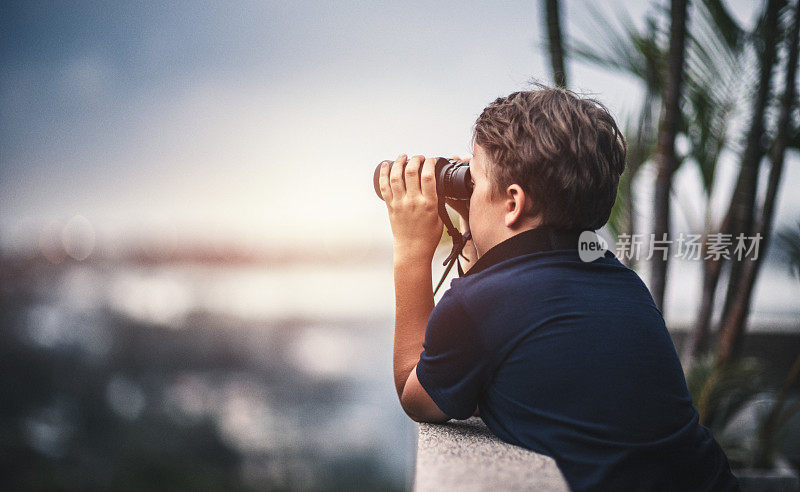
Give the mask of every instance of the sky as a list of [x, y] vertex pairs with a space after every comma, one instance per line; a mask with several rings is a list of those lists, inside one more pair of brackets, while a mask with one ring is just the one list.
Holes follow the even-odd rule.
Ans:
[[[384, 204], [375, 196], [371, 181], [375, 165], [400, 153], [445, 156], [469, 154], [472, 125], [484, 106], [497, 97], [528, 88], [530, 80], [550, 81], [538, 2], [346, 2], [191, 2], [3, 2], [0, 18], [0, 245], [13, 249], [36, 243], [43, 230], [68, 224], [91, 231], [99, 243], [156, 239], [161, 237], [202, 238], [278, 247], [313, 244], [322, 237], [325, 244], [391, 244], [391, 234]], [[641, 91], [635, 80], [569, 61], [570, 85], [603, 101], [619, 121], [636, 110]], [[800, 184], [796, 153], [788, 159], [778, 206], [778, 223], [793, 221], [800, 215], [800, 198], [782, 190]], [[583, 1], [565, 1], [562, 9], [567, 35], [592, 40], [592, 15]], [[639, 23], [648, 9], [644, 1], [602, 2], [599, 9], [607, 14], [623, 8]], [[689, 169], [677, 178], [676, 191], [686, 194], [689, 212], [700, 199], [695, 176]], [[748, 1], [728, 2], [739, 19], [749, 25], [758, 6]], [[647, 172], [636, 187], [647, 202]], [[675, 218], [678, 227], [689, 224], [679, 206]], [[735, 172], [731, 163], [720, 179], [731, 181]]]

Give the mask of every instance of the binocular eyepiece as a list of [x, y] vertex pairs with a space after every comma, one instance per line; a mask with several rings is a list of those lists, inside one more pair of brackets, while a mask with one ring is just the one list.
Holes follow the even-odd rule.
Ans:
[[[437, 157], [435, 165], [435, 175], [437, 196], [441, 199], [462, 200], [466, 201], [470, 199], [473, 189], [468, 161], [460, 161], [441, 157]], [[380, 174], [380, 163], [375, 170], [373, 180], [374, 188], [379, 198], [383, 199], [381, 194], [379, 182]], [[395, 161], [388, 160], [390, 170]]]

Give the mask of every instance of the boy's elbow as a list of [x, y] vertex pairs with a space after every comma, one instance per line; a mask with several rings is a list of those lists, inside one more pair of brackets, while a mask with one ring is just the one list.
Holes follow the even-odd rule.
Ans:
[[412, 395], [408, 395], [408, 392], [404, 392], [400, 399], [401, 406], [408, 417], [419, 423], [441, 423], [449, 421], [451, 419], [437, 408], [435, 412], [431, 411], [426, 411], [425, 406], [414, 400]]
[[436, 423], [441, 423], [450, 420], [449, 416], [442, 412], [426, 391], [418, 380], [415, 366], [409, 374], [403, 387], [399, 392], [401, 406], [407, 415], [413, 420], [417, 422]]
[[417, 423], [426, 423], [427, 421], [421, 416], [420, 416], [415, 413], [404, 407], [403, 409], [407, 416]]
[[451, 420], [449, 416], [443, 415], [429, 415], [418, 413], [414, 411], [404, 407], [404, 410], [407, 416], [408, 416], [414, 421], [418, 423], [443, 423]]
[[407, 416], [416, 422], [425, 422], [423, 416], [419, 415], [417, 411], [414, 410], [413, 405], [406, 393], [403, 393], [400, 397], [400, 403], [403, 410]]

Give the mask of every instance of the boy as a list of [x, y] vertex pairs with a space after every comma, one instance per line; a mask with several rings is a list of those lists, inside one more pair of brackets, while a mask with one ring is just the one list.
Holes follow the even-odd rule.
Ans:
[[536, 91], [515, 92], [488, 105], [476, 121], [470, 170], [474, 185], [468, 208], [458, 209], [473, 238], [465, 247], [470, 266], [463, 277], [455, 278], [434, 309], [431, 262], [443, 228], [438, 212], [433, 158], [399, 156], [390, 170], [382, 163], [380, 189], [387, 206], [393, 235], [396, 314], [394, 349], [394, 381], [404, 411], [417, 422], [441, 422], [479, 414], [490, 430], [503, 440], [553, 457], [573, 490], [739, 490], [725, 455], [706, 427], [699, 425], [682, 370], [662, 317], [641, 279], [608, 251], [593, 261], [582, 261], [577, 251], [579, 233], [601, 228], [609, 217], [625, 162], [625, 142], [615, 122], [603, 105], [565, 90], [539, 87]]

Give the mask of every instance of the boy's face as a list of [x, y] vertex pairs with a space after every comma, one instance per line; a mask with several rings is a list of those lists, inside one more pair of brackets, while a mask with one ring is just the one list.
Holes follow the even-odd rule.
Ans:
[[498, 238], [502, 235], [504, 227], [504, 205], [502, 200], [490, 198], [492, 185], [487, 172], [490, 163], [484, 149], [475, 143], [473, 156], [470, 162], [470, 171], [474, 185], [469, 204], [469, 226], [477, 252], [479, 257], [498, 242]]

